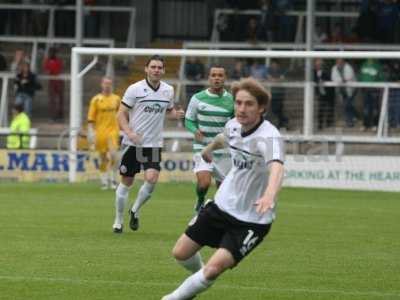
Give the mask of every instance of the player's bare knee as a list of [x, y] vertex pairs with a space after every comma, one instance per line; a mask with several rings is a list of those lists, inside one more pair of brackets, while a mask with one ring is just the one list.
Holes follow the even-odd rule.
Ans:
[[187, 254], [179, 244], [176, 244], [172, 250], [172, 255], [175, 259], [179, 261], [183, 261], [189, 258]]
[[127, 187], [131, 187], [133, 183], [134, 179], [133, 177], [122, 176], [121, 179], [122, 184], [123, 184]]
[[215, 280], [219, 275], [223, 273], [225, 269], [223, 265], [224, 264], [213, 263], [205, 265], [203, 270], [205, 278], [208, 280]]
[[158, 180], [158, 176], [151, 176], [147, 178], [146, 177], [146, 182], [147, 182], [152, 185], [155, 185], [156, 184]]

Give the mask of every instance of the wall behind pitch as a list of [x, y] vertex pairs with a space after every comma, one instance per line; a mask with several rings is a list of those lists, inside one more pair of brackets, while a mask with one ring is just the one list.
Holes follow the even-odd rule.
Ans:
[[[285, 163], [285, 186], [342, 189], [367, 190], [400, 191], [400, 161], [397, 157], [385, 156], [326, 156], [322, 157], [293, 155], [287, 155]], [[69, 168], [68, 151], [26, 150], [0, 150], [0, 181], [67, 181]], [[195, 177], [192, 171], [192, 153], [164, 153], [160, 181], [166, 182], [173, 181], [194, 181]], [[77, 180], [82, 182], [99, 179], [98, 166], [98, 156], [94, 153], [81, 151], [78, 155], [77, 174]]]

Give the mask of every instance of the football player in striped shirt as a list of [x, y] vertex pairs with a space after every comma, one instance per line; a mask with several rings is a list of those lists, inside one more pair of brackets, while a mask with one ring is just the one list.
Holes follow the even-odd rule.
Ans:
[[197, 180], [196, 190], [197, 198], [196, 211], [198, 212], [202, 206], [213, 176], [216, 180], [217, 186], [222, 182], [224, 176], [230, 168], [230, 163], [229, 154], [226, 149], [220, 149], [213, 152], [214, 159], [214, 163], [208, 163], [203, 160], [200, 154], [207, 144], [211, 142], [215, 136], [223, 131], [225, 124], [234, 116], [234, 105], [232, 95], [223, 87], [226, 79], [226, 72], [223, 66], [215, 65], [209, 69], [208, 79], [209, 83], [208, 88], [193, 95], [190, 101], [186, 112], [185, 121], [185, 128], [194, 134], [193, 148], [194, 156], [194, 170]]

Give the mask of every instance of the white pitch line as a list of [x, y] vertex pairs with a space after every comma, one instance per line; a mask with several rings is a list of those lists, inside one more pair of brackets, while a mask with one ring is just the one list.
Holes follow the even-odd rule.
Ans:
[[[400, 291], [384, 293], [376, 291], [352, 291], [340, 290], [324, 289], [324, 290], [300, 288], [272, 288], [256, 286], [248, 286], [216, 284], [213, 289], [247, 290], [263, 291], [270, 292], [281, 292], [321, 294], [338, 294], [352, 296], [365, 296], [388, 297], [395, 297], [400, 299]], [[112, 285], [135, 286], [151, 286], [174, 287], [179, 285], [179, 283], [167, 282], [158, 282], [150, 281], [142, 282], [138, 281], [132, 282], [126, 281], [104, 280], [75, 279], [73, 278], [60, 278], [38, 277], [14, 276], [6, 276], [0, 275], [0, 280], [21, 281], [38, 281], [59, 282], [77, 284], [93, 284], [100, 285], [107, 284]]]

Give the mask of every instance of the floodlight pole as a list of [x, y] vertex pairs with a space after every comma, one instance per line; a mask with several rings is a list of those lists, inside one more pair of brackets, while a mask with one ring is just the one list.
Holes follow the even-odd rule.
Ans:
[[[314, 95], [313, 72], [313, 58], [307, 56], [306, 60], [305, 71], [305, 78], [304, 101], [304, 108], [303, 106], [304, 113], [303, 134], [306, 136], [310, 136], [313, 134], [314, 112]], [[306, 51], [313, 51], [314, 22], [315, 6], [314, 8], [315, 2], [314, 0], [307, 0], [307, 7], [306, 40]]]

